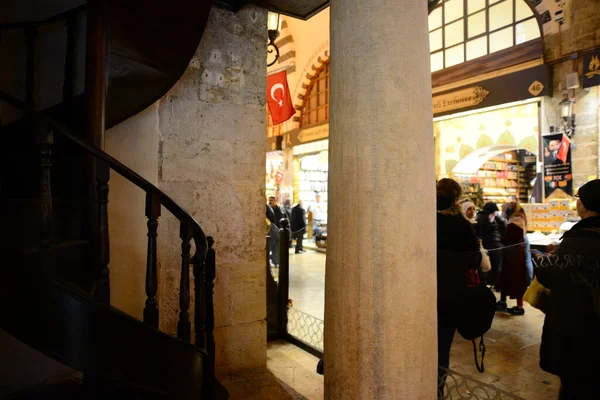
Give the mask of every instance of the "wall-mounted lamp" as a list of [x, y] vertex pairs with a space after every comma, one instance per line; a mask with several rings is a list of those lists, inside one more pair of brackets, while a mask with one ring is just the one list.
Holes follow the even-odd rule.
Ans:
[[280, 33], [280, 27], [281, 21], [280, 14], [271, 12], [268, 12], [268, 19], [267, 23], [268, 33], [268, 37], [269, 41], [267, 45], [267, 50], [268, 54], [275, 53], [272, 61], [267, 63], [267, 67], [274, 65], [277, 61], [279, 57], [279, 50], [274, 41], [279, 37]]
[[572, 137], [575, 133], [576, 124], [575, 121], [575, 115], [573, 112], [573, 105], [575, 101], [568, 96], [566, 93], [564, 98], [559, 104], [561, 110], [561, 114], [563, 122], [563, 128], [568, 137]]

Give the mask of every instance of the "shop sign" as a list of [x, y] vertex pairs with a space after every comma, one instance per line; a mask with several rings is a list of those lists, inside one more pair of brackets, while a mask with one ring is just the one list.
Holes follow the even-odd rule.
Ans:
[[472, 86], [463, 87], [452, 91], [435, 95], [433, 99], [433, 111], [435, 116], [449, 115], [457, 111], [468, 111], [538, 97], [552, 95], [552, 83], [548, 66], [544, 64], [512, 73], [481, 81]]
[[329, 124], [325, 124], [313, 127], [290, 132], [286, 136], [286, 147], [292, 147], [301, 144], [323, 140], [329, 138]]
[[478, 105], [488, 96], [489, 92], [480, 86], [476, 86], [433, 97], [433, 106], [434, 114], [455, 110]]
[[600, 50], [596, 50], [596, 51], [588, 53], [584, 55], [583, 70], [583, 86], [584, 88], [596, 86], [600, 85]]
[[[558, 190], [562, 191], [570, 196], [573, 196], [573, 181], [571, 159], [571, 148], [569, 138], [563, 133], [543, 135], [544, 153], [544, 175], [545, 197], [547, 198]], [[555, 197], [563, 197], [561, 196], [552, 196]]]
[[537, 96], [543, 91], [544, 87], [544, 85], [540, 82], [537, 80], [530, 85], [528, 89], [529, 93], [533, 96]]

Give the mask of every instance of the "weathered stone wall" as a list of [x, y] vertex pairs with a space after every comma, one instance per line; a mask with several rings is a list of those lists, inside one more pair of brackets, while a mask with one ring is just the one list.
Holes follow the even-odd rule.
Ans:
[[[575, 95], [575, 104], [573, 110], [576, 115], [576, 133], [572, 140], [572, 161], [574, 188], [579, 187], [599, 173], [599, 161], [598, 156], [599, 136], [600, 132], [599, 127], [600, 103], [598, 87], [594, 87], [586, 90], [582, 89], [571, 90], [571, 95]], [[552, 98], [547, 99], [542, 121], [560, 130], [562, 125], [559, 103], [564, 97], [564, 90], [566, 83], [566, 76], [574, 70], [573, 62], [559, 63], [553, 67], [553, 76], [554, 94]], [[545, 128], [542, 132], [548, 132]]]
[[[217, 256], [217, 280], [215, 288], [217, 367], [219, 374], [245, 369], [265, 367], [266, 363], [264, 224], [264, 211], [266, 51], [266, 10], [248, 6], [236, 14], [213, 8], [199, 47], [185, 74], [159, 104], [159, 186], [194, 216], [207, 234], [214, 237]], [[159, 297], [161, 313], [161, 329], [171, 333], [176, 333], [181, 260], [178, 222], [164, 212], [159, 224]]]
[[[561, 29], [560, 38], [556, 28], [552, 30], [553, 34], [544, 34], [545, 48], [545, 56], [547, 60], [553, 60], [561, 57], [561, 54], [565, 54], [589, 48], [600, 44], [600, 3], [596, 0], [569, 0], [564, 10], [565, 15], [566, 27]], [[558, 24], [553, 21], [552, 24]]]
[[[575, 98], [574, 112], [576, 116], [576, 134], [573, 140], [574, 145], [572, 155], [574, 182], [574, 186], [578, 187], [599, 173], [599, 161], [598, 157], [599, 139], [599, 98], [598, 87], [585, 90], [580, 88], [570, 92]], [[579, 52], [600, 45], [600, 2], [596, 0], [571, 0], [565, 10], [565, 16], [568, 28], [562, 29], [560, 34], [548, 34], [544, 36], [546, 61], [551, 61], [559, 59], [565, 55], [574, 52]], [[583, 68], [581, 55], [578, 60], [570, 60], [552, 65], [554, 94], [545, 107], [545, 117], [549, 125], [560, 127], [560, 111], [558, 104], [564, 97], [566, 86], [566, 77], [570, 72], [578, 71], [580, 81]]]
[[[113, 171], [111, 176], [109, 198], [109, 219], [111, 262], [109, 266], [111, 270], [111, 305], [138, 319], [142, 319], [145, 300], [145, 278], [147, 246], [147, 219], [145, 215], [145, 192]], [[158, 104], [155, 103], [144, 111], [106, 131], [105, 151], [122, 162], [153, 184], [157, 184], [158, 172]]]

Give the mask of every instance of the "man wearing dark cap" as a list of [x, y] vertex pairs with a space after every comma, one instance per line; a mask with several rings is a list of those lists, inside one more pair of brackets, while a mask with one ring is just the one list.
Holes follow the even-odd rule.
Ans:
[[578, 191], [577, 212], [582, 219], [565, 234], [559, 247], [554, 255], [538, 258], [536, 272], [538, 281], [550, 290], [547, 306], [540, 351], [540, 365], [542, 369], [560, 377], [562, 386], [559, 399], [600, 399], [600, 180], [593, 180], [582, 186]]

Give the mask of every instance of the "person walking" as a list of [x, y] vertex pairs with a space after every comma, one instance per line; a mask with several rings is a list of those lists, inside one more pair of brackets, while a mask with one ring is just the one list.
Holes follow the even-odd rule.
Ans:
[[480, 251], [479, 241], [470, 222], [462, 214], [457, 201], [463, 192], [460, 186], [455, 180], [444, 178], [439, 181], [436, 188], [437, 212], [437, 299], [438, 321], [438, 365], [442, 368], [438, 368], [438, 394], [443, 396], [443, 388], [445, 383], [446, 371], [450, 364], [450, 352], [457, 325], [457, 316], [461, 311], [459, 305], [460, 295], [466, 286], [469, 274], [476, 270], [482, 258]]
[[292, 210], [291, 228], [294, 238], [296, 241], [295, 254], [306, 252], [303, 247], [303, 237], [306, 231], [307, 222], [306, 217], [306, 212], [303, 207], [303, 203], [300, 199], [298, 203]]
[[559, 399], [563, 400], [588, 399], [600, 399], [599, 361], [600, 357], [600, 189], [600, 180], [596, 179], [588, 182], [579, 189], [577, 203], [577, 213], [582, 219], [563, 235], [561, 243], [554, 254], [536, 258], [536, 279], [549, 290], [540, 351], [540, 367], [545, 371], [561, 377], [561, 391]]
[[[513, 203], [505, 210], [510, 217], [508, 225], [502, 238], [502, 242], [505, 248], [503, 251], [503, 262], [499, 277], [496, 286], [501, 293], [501, 298], [496, 307], [496, 311], [505, 311], [513, 315], [524, 315], [525, 311], [523, 307], [523, 296], [528, 287], [531, 283], [533, 272], [533, 267], [531, 261], [531, 256], [528, 250], [528, 244], [526, 236], [527, 230], [527, 218], [525, 212], [521, 206], [516, 203]], [[516, 299], [517, 305], [511, 308], [507, 308], [507, 297]]]
[[487, 202], [484, 206], [477, 214], [475, 228], [477, 236], [482, 239], [482, 243], [484, 248], [489, 251], [491, 266], [491, 270], [484, 274], [484, 279], [487, 285], [495, 285], [502, 265], [502, 255], [500, 251], [492, 251], [502, 247], [501, 239], [506, 227], [506, 221], [501, 216], [497, 205], [493, 202]]

